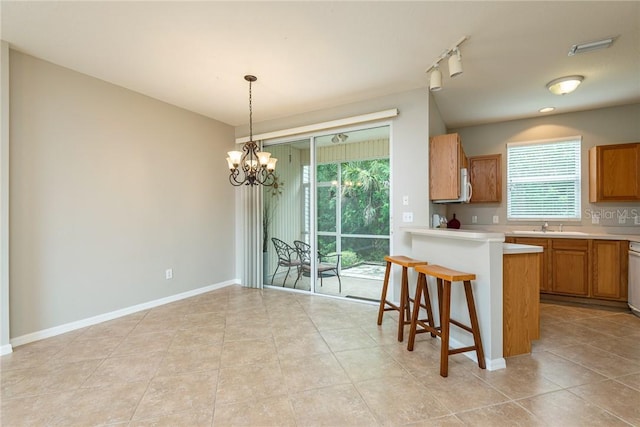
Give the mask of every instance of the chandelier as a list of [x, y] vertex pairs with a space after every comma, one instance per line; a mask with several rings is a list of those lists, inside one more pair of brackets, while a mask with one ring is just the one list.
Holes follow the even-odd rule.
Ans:
[[258, 78], [252, 75], [247, 75], [243, 78], [249, 82], [249, 121], [250, 132], [249, 141], [244, 144], [241, 151], [229, 151], [226, 159], [231, 172], [229, 178], [231, 184], [235, 186], [246, 185], [252, 186], [257, 185], [272, 186], [275, 181], [274, 171], [277, 159], [272, 157], [270, 152], [259, 151], [259, 145], [253, 140], [252, 121], [252, 93], [251, 88], [252, 83]]

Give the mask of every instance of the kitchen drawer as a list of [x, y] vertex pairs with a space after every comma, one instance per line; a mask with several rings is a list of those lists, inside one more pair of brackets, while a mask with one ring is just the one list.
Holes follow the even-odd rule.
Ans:
[[559, 239], [555, 238], [551, 239], [552, 249], [572, 250], [581, 251], [589, 251], [589, 240], [583, 239]]

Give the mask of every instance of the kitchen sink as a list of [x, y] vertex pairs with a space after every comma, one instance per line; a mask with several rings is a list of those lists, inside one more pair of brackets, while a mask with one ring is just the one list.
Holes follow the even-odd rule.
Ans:
[[511, 232], [514, 234], [531, 235], [537, 235], [560, 236], [585, 236], [589, 233], [574, 231], [559, 231], [549, 230], [545, 231], [539, 230], [515, 230]]

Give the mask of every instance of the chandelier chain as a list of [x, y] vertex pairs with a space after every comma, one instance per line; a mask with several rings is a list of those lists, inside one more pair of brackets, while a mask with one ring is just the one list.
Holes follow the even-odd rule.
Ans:
[[249, 80], [249, 102], [250, 120], [250, 124], [249, 122], [250, 128], [250, 141], [253, 141], [252, 122], [252, 82], [253, 81]]

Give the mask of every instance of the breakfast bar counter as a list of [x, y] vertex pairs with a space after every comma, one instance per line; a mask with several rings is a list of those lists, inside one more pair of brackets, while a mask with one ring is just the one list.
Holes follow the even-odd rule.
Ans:
[[[506, 368], [503, 349], [503, 254], [541, 253], [541, 248], [535, 246], [508, 244], [504, 244], [505, 234], [501, 233], [469, 230], [436, 229], [425, 227], [403, 227], [402, 231], [411, 234], [412, 257], [457, 270], [475, 274], [477, 279], [472, 284], [487, 369], [492, 370]], [[451, 298], [451, 316], [457, 318], [464, 323], [469, 321], [463, 289], [454, 289]], [[455, 347], [472, 345], [472, 341], [466, 332], [453, 328], [451, 332], [451, 346]], [[435, 283], [429, 283], [429, 287], [435, 292]], [[475, 353], [466, 353], [470, 357], [475, 357]]]

